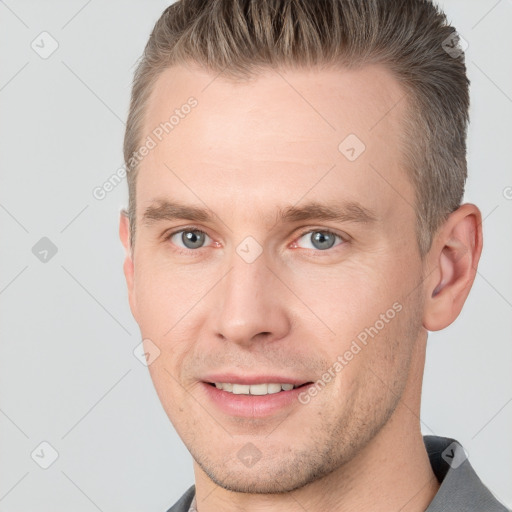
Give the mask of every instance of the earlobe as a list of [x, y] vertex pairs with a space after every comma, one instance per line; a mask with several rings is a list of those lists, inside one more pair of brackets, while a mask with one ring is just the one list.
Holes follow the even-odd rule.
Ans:
[[427, 257], [429, 261], [425, 283], [425, 304], [423, 322], [425, 329], [432, 331], [443, 329], [452, 323], [460, 313], [474, 281], [482, 247], [481, 213], [475, 205], [465, 204], [450, 215], [438, 232], [432, 245], [431, 251]]

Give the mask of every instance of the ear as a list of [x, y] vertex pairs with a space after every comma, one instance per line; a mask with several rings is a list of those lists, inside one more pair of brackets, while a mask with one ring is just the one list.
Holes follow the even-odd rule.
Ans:
[[426, 257], [427, 261], [425, 268], [428, 274], [424, 289], [426, 294], [423, 321], [424, 328], [431, 331], [443, 329], [452, 323], [459, 315], [466, 300], [475, 278], [483, 244], [481, 212], [474, 204], [464, 204], [451, 214], [439, 229], [435, 237], [430, 250]]
[[120, 239], [125, 250], [125, 258], [123, 266], [123, 270], [127, 284], [130, 308], [135, 319], [137, 320], [134, 284], [134, 273], [133, 250], [130, 238], [130, 223], [127, 211], [125, 210], [121, 210], [120, 215], [119, 233]]

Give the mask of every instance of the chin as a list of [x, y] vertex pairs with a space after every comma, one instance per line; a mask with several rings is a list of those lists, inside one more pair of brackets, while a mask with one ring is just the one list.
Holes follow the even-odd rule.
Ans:
[[213, 473], [207, 473], [208, 477], [217, 485], [231, 492], [253, 494], [282, 494], [290, 492], [305, 486], [311, 481], [299, 481], [295, 478], [291, 480], [289, 474], [284, 481], [271, 478], [267, 475], [255, 474], [243, 476], [239, 475], [235, 476], [231, 475], [218, 475], [216, 471]]
[[331, 458], [312, 457], [310, 453], [302, 455], [296, 454], [289, 460], [274, 461], [264, 464], [262, 460], [250, 468], [240, 467], [240, 463], [231, 465], [227, 462], [215, 464], [210, 461], [196, 461], [206, 475], [217, 485], [231, 492], [254, 494], [284, 494], [301, 488], [328, 475], [337, 469], [339, 463]]

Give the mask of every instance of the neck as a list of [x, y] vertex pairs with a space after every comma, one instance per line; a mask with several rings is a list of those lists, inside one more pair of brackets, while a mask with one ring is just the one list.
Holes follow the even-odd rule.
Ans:
[[419, 418], [422, 376], [425, 357], [426, 335], [424, 341], [418, 340], [416, 352], [413, 356], [407, 385], [400, 401], [392, 416], [376, 436], [350, 461], [325, 477], [289, 493], [268, 495], [230, 492], [214, 484], [195, 462], [197, 512], [239, 511], [254, 512], [270, 512], [283, 510], [317, 512], [328, 510], [343, 512], [357, 510], [363, 512], [425, 512], [439, 488], [439, 484], [432, 470], [421, 432]]

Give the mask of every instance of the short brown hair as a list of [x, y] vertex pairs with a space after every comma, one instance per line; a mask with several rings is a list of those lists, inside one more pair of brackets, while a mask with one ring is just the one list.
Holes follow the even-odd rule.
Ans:
[[304, 67], [316, 65], [339, 65], [351, 68], [378, 63], [385, 65], [400, 83], [408, 97], [404, 128], [407, 138], [403, 145], [405, 159], [415, 190], [417, 237], [420, 254], [424, 256], [431, 247], [432, 237], [446, 217], [461, 205], [467, 173], [466, 158], [466, 135], [469, 116], [469, 83], [462, 51], [448, 52], [459, 40], [454, 28], [448, 25], [445, 15], [429, 0], [179, 0], [165, 9], [155, 25], [135, 73], [124, 142], [124, 157], [128, 172], [130, 236], [132, 248], [135, 240], [135, 192], [138, 167], [132, 157], [141, 143], [147, 101], [155, 83], [163, 70], [178, 63], [195, 63], [207, 70], [237, 79], [249, 77], [264, 69], [283, 67]]

